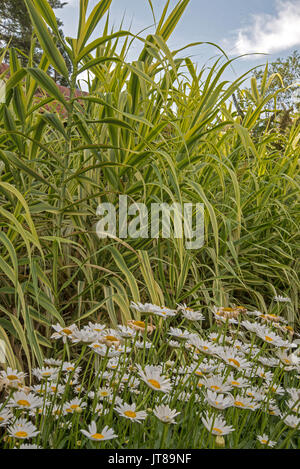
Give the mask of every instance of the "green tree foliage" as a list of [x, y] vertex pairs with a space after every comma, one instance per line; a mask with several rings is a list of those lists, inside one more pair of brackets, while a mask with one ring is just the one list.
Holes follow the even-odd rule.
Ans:
[[[284, 110], [292, 109], [295, 107], [300, 107], [300, 103], [295, 103], [293, 96], [298, 86], [292, 86], [296, 84], [300, 85], [300, 55], [296, 49], [291, 55], [286, 58], [279, 58], [274, 62], [269, 65], [269, 77], [275, 74], [278, 74], [277, 79], [273, 80], [269, 90], [271, 94], [285, 87], [286, 91], [278, 94], [277, 101], [277, 108]], [[258, 82], [261, 83], [264, 73], [263, 69], [254, 73], [254, 74]]]
[[[0, 5], [0, 44], [2, 48], [7, 46], [8, 44], [17, 50], [20, 59], [23, 66], [27, 64], [32, 44], [33, 28], [24, 0], [1, 0]], [[67, 3], [60, 0], [49, 0], [48, 3], [54, 9], [62, 9]], [[63, 85], [67, 84], [65, 79], [52, 70], [53, 77], [57, 83]], [[35, 64], [39, 62], [42, 52], [39, 46], [35, 48], [34, 55]], [[62, 29], [63, 24], [61, 20], [57, 19], [57, 22], [61, 36], [63, 37], [63, 33]], [[69, 70], [71, 72], [71, 63], [68, 59], [67, 55], [63, 54]], [[58, 43], [58, 47], [62, 53], [61, 47]]]

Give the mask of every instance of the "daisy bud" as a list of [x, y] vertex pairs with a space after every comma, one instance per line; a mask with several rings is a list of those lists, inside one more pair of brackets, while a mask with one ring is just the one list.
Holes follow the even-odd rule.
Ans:
[[175, 363], [169, 360], [165, 363], [166, 368], [171, 368], [173, 365]]
[[223, 448], [225, 447], [225, 440], [223, 436], [216, 436], [215, 443], [216, 441], [216, 446]]
[[83, 411], [84, 410], [80, 407], [76, 407], [75, 412], [79, 414], [81, 414]]

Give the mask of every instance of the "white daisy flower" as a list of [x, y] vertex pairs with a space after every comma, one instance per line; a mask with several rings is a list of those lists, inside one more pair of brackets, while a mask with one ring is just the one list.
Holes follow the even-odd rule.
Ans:
[[290, 427], [295, 429], [299, 426], [300, 422], [300, 418], [296, 416], [292, 415], [289, 415], [283, 420], [286, 425]]
[[188, 331], [177, 328], [170, 327], [168, 334], [177, 338], [184, 339], [189, 339], [191, 335]]
[[102, 403], [98, 403], [95, 409], [95, 411], [94, 411], [97, 416], [103, 416], [108, 414], [109, 413], [109, 409], [104, 409], [104, 407]]
[[165, 423], [172, 424], [176, 424], [177, 422], [173, 419], [181, 413], [174, 410], [173, 410], [167, 405], [156, 405], [154, 409], [153, 410], [153, 414], [160, 420]]
[[90, 322], [88, 324], [89, 329], [94, 332], [99, 333], [103, 332], [106, 328], [106, 325], [98, 323], [94, 323]]
[[27, 410], [30, 410], [38, 408], [38, 407], [42, 406], [43, 401], [42, 399], [31, 392], [30, 393], [26, 393], [22, 391], [18, 391], [14, 393], [14, 394], [7, 404], [9, 408], [10, 407]]
[[213, 377], [205, 378], [202, 382], [206, 388], [212, 391], [222, 394], [226, 393], [232, 390], [232, 386], [228, 383], [224, 382], [224, 378], [219, 376], [211, 376]]
[[49, 367], [44, 367], [42, 368], [36, 368], [32, 370], [32, 374], [37, 377], [38, 380], [47, 379], [51, 378], [53, 380], [57, 378], [59, 372], [57, 368]]
[[291, 299], [288, 297], [284, 297], [280, 295], [276, 295], [274, 298], [275, 303], [276, 302], [280, 302], [285, 303], [291, 302]]
[[133, 421], [139, 423], [147, 417], [147, 412], [143, 411], [137, 411], [136, 409], [136, 405], [135, 403], [131, 404], [123, 403], [125, 404], [119, 404], [119, 405], [115, 407], [116, 412], [120, 413], [118, 414]]
[[168, 309], [170, 308], [156, 306], [156, 307], [152, 309], [151, 313], [158, 316], [165, 318], [169, 317], [173, 317], [176, 316], [177, 312], [176, 310]]
[[[133, 328], [136, 332], [142, 333], [143, 335], [146, 329], [146, 324], [144, 321], [138, 320], [129, 320], [128, 323], [129, 327]], [[147, 333], [151, 334], [154, 331], [155, 327], [155, 326], [151, 324], [147, 324]]]
[[62, 360], [58, 360], [50, 358], [51, 359], [44, 359], [44, 364], [45, 364], [51, 367], [60, 367], [62, 364], [63, 363]]
[[83, 435], [84, 435], [90, 440], [99, 442], [102, 441], [111, 440], [109, 439], [117, 438], [117, 435], [113, 432], [115, 431], [107, 426], [106, 425], [100, 433], [97, 430], [97, 426], [95, 421], [92, 421], [90, 425], [88, 427], [88, 431], [84, 430], [80, 430]]
[[237, 351], [233, 348], [228, 348], [226, 349], [219, 349], [217, 352], [218, 356], [227, 364], [234, 368], [239, 369], [245, 369], [250, 367], [251, 366], [249, 362]]
[[294, 353], [288, 354], [286, 350], [278, 350], [276, 354], [281, 362], [286, 366], [292, 367], [293, 368], [297, 368], [298, 365], [299, 367], [300, 361], [300, 357], [298, 356]]
[[250, 385], [249, 381], [246, 379], [242, 377], [238, 378], [236, 378], [231, 374], [230, 374], [226, 382], [234, 388], [242, 388], [249, 387]]
[[140, 341], [138, 339], [135, 343], [135, 347], [139, 349], [144, 349], [144, 348], [148, 350], [153, 346], [152, 342], [146, 341]]
[[249, 389], [246, 389], [245, 394], [248, 397], [255, 400], [256, 401], [262, 401], [265, 399], [265, 395], [262, 391], [261, 389], [257, 388], [250, 387]]
[[154, 390], [164, 392], [162, 393], [167, 393], [171, 390], [172, 386], [170, 380], [161, 374], [161, 366], [157, 367], [150, 365], [146, 365], [144, 371], [140, 365], [137, 365], [138, 373], [141, 378], [148, 386]]
[[210, 432], [214, 435], [219, 436], [223, 436], [228, 434], [235, 430], [232, 426], [228, 426], [226, 422], [222, 417], [218, 417], [214, 416], [210, 417], [206, 414], [205, 417], [202, 417], [202, 421], [204, 425], [207, 429]]
[[101, 387], [103, 388], [99, 388], [97, 392], [97, 396], [101, 399], [100, 400], [111, 397], [113, 393], [113, 389], [108, 387]]
[[195, 353], [204, 353], [210, 355], [214, 354], [216, 351], [216, 345], [213, 343], [209, 341], [201, 339], [198, 335], [192, 333], [186, 344], [186, 347], [194, 349]]
[[19, 447], [19, 449], [24, 450], [24, 449], [27, 450], [39, 450], [43, 449], [43, 448], [35, 444], [28, 444], [22, 443]]
[[74, 343], [86, 343], [90, 344], [95, 342], [98, 341], [99, 337], [99, 333], [92, 330], [86, 329], [82, 329], [84, 330], [74, 330], [74, 331], [70, 337], [73, 344]]
[[152, 309], [155, 308], [155, 305], [149, 303], [143, 304], [139, 302], [135, 303], [136, 302], [131, 302], [130, 305], [131, 308], [136, 310], [139, 312], [144, 313], [148, 313], [152, 312]]
[[257, 438], [260, 442], [262, 444], [270, 447], [274, 447], [277, 443], [278, 442], [273, 441], [272, 442], [266, 434], [262, 434], [264, 435], [258, 435]]
[[234, 403], [233, 401], [233, 406], [239, 408], [239, 409], [250, 410], [254, 411], [255, 410], [258, 408], [259, 408], [259, 404], [255, 401], [252, 399], [245, 397], [239, 396], [235, 396]]
[[178, 304], [178, 306], [177, 310], [180, 311], [185, 318], [191, 321], [202, 321], [205, 319], [203, 315], [200, 311], [195, 311], [187, 306], [186, 304], [180, 305], [182, 304]]
[[89, 345], [89, 347], [93, 349], [95, 351], [94, 352], [103, 357], [109, 357], [107, 358], [115, 357], [121, 354], [121, 352], [119, 348], [118, 349], [113, 346], [109, 347], [107, 345], [96, 342]]
[[6, 371], [1, 371], [0, 373], [0, 377], [3, 382], [4, 385], [11, 387], [15, 387], [17, 388], [18, 386], [23, 384], [26, 374], [22, 372], [19, 372], [9, 367], [7, 367]]
[[10, 410], [3, 408], [0, 412], [0, 427], [3, 427], [10, 423], [10, 421], [13, 417], [13, 415]]
[[122, 337], [125, 338], [134, 338], [136, 334], [136, 330], [128, 326], [118, 325], [119, 332]]
[[279, 363], [279, 360], [275, 358], [269, 357], [271, 358], [263, 357], [259, 357], [258, 360], [261, 363], [265, 366], [272, 367], [277, 367]]
[[272, 381], [273, 377], [273, 373], [270, 371], [266, 372], [264, 368], [262, 367], [258, 367], [256, 370], [255, 375], [267, 381]]
[[63, 407], [63, 411], [65, 415], [70, 414], [72, 414], [76, 412], [81, 412], [87, 405], [86, 403], [81, 400], [83, 399], [75, 398], [70, 401], [65, 403]]
[[76, 369], [76, 373], [80, 373], [81, 369], [82, 368], [77, 366], [77, 369], [75, 364], [70, 362], [64, 362], [63, 365], [62, 370], [68, 373], [73, 373]]
[[207, 390], [207, 392], [205, 398], [206, 402], [213, 407], [220, 410], [223, 410], [229, 407], [233, 406], [234, 399], [232, 395], [230, 394], [221, 394], [213, 391]]
[[67, 327], [65, 327], [59, 326], [61, 325], [57, 323], [56, 325], [52, 325], [52, 327], [56, 332], [51, 335], [51, 339], [58, 339], [62, 338], [64, 343], [66, 343], [67, 339], [72, 337], [73, 333], [78, 330], [77, 326], [74, 324], [71, 325]]
[[273, 345], [279, 347], [283, 347], [285, 343], [281, 338], [281, 337], [276, 334], [265, 326], [260, 326], [256, 325], [256, 329], [255, 331], [258, 337], [259, 337], [265, 342], [271, 345]]
[[37, 430], [35, 425], [25, 419], [21, 418], [19, 418], [13, 425], [9, 426], [7, 430], [9, 435], [12, 437], [19, 439], [26, 439], [35, 437], [39, 432]]
[[281, 419], [282, 415], [281, 412], [278, 406], [274, 405], [273, 403], [269, 403], [268, 409], [267, 410], [270, 415], [274, 415], [280, 417]]
[[180, 343], [176, 341], [170, 340], [168, 343], [169, 346], [173, 348], [180, 348], [181, 344]]

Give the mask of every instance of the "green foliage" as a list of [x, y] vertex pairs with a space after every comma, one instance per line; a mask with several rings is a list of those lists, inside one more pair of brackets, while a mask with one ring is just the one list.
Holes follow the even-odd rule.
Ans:
[[[32, 39], [34, 30], [29, 13], [24, 0], [3, 0], [0, 5], [0, 43], [2, 48], [9, 46], [17, 50], [19, 58], [25, 67], [31, 60], [35, 64], [40, 60], [42, 52], [41, 48], [37, 44], [33, 47]], [[63, 37], [62, 29], [63, 24], [59, 19], [55, 18], [52, 8], [57, 9], [63, 8], [68, 3], [58, 0], [51, 0], [42, 3], [47, 5], [46, 7], [52, 14], [56, 23], [56, 32]], [[60, 44], [57, 45], [63, 55], [69, 72], [71, 69], [71, 63]], [[68, 81], [62, 76], [54, 73], [54, 78], [56, 82], [62, 85], [66, 85]], [[54, 71], [48, 71], [52, 73]]]
[[[34, 26], [34, 31], [44, 49], [37, 67], [24, 67], [12, 48], [6, 102], [0, 106], [0, 222], [2, 231], [0, 277], [0, 339], [9, 334], [13, 348], [11, 355], [19, 368], [41, 362], [42, 354], [50, 354], [52, 345], [40, 337], [50, 337], [51, 324], [103, 319], [125, 322], [130, 317], [129, 304], [132, 299], [168, 305], [185, 301], [208, 309], [215, 304], [225, 306], [232, 302], [253, 305], [265, 312], [274, 293], [292, 297], [286, 317], [292, 326], [297, 319], [299, 282], [297, 257], [299, 214], [296, 203], [299, 195], [298, 163], [299, 153], [299, 121], [295, 118], [284, 135], [274, 126], [262, 125], [264, 107], [272, 98], [269, 81], [263, 80], [260, 87], [253, 80], [250, 105], [245, 109], [243, 118], [236, 113], [231, 103], [232, 94], [242, 89], [247, 74], [230, 83], [222, 77], [230, 63], [226, 58], [219, 58], [210, 69], [197, 70], [191, 60], [178, 57], [178, 52], [170, 50], [166, 42], [188, 3], [181, 0], [170, 14], [166, 8], [155, 33], [145, 39], [133, 36], [129, 31], [109, 31], [108, 21], [104, 24], [102, 35], [91, 41], [91, 34], [109, 7], [110, 1], [102, 1], [87, 15], [88, 0], [80, 0], [80, 15], [77, 37], [63, 39], [44, 0], [26, 1]], [[95, 232], [96, 210], [99, 202], [113, 202], [117, 209], [119, 194], [128, 194], [134, 202], [144, 202], [149, 207], [152, 202], [204, 203], [205, 209], [205, 245], [197, 251], [187, 250], [181, 239], [98, 240]], [[50, 65], [69, 80], [70, 96], [64, 97], [49, 76]], [[76, 89], [79, 74], [82, 70], [89, 71], [89, 93], [79, 96]], [[139, 60], [128, 64], [125, 56], [135, 40], [141, 48]], [[72, 64], [72, 75], [67, 77], [66, 55]], [[12, 313], [19, 323], [9, 321]]]
[[[296, 49], [291, 55], [286, 58], [278, 58], [276, 61], [269, 64], [269, 76], [278, 74], [278, 78], [274, 79], [270, 87], [270, 92], [274, 92], [280, 90], [283, 86], [286, 90], [279, 94], [277, 100], [278, 107], [281, 109], [289, 109], [295, 106], [292, 96], [298, 86], [300, 86], [300, 55]], [[259, 82], [263, 82], [264, 71], [255, 71], [254, 74], [256, 78]], [[300, 102], [297, 108], [299, 112]]]

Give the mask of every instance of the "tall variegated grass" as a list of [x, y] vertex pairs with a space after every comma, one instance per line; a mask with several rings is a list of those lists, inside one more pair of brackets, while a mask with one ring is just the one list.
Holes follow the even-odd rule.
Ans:
[[[232, 94], [244, 87], [249, 73], [230, 83], [223, 76], [232, 62], [224, 55], [208, 68], [198, 69], [189, 58], [182, 58], [184, 50], [170, 51], [167, 42], [190, 0], [180, 0], [174, 10], [168, 11], [168, 2], [154, 33], [144, 38], [124, 30], [110, 31], [108, 20], [103, 23], [101, 36], [92, 35], [110, 8], [111, 0], [101, 0], [88, 15], [88, 0], [81, 0], [77, 35], [64, 41], [60, 36], [54, 14], [46, 0], [25, 0], [34, 26], [35, 35], [44, 51], [39, 67], [33, 67], [34, 40], [27, 68], [21, 66], [15, 50], [10, 49], [10, 70], [6, 77], [6, 103], [0, 106], [1, 123], [0, 132], [0, 224], [0, 338], [6, 345], [8, 363], [15, 368], [31, 368], [53, 352], [49, 339], [52, 323], [83, 323], [88, 319], [110, 321], [114, 326], [131, 318], [130, 301], [147, 301], [172, 307], [177, 303], [186, 302], [206, 311], [215, 304], [225, 306], [235, 303], [254, 306], [266, 312], [275, 293], [291, 297], [286, 317], [292, 326], [297, 319], [299, 282], [297, 254], [299, 218], [297, 207], [298, 194], [299, 118], [285, 133], [266, 123], [265, 110], [268, 103], [276, 98], [268, 92], [267, 68], [260, 89], [253, 78], [247, 112], [242, 118], [232, 104]], [[203, 203], [205, 207], [205, 245], [199, 250], [186, 250], [183, 239], [99, 240], [95, 234], [96, 208], [100, 202], [112, 202], [118, 207], [119, 194], [126, 194], [135, 202]], [[50, 65], [69, 81], [70, 96], [66, 97], [47, 74]], [[75, 86], [83, 72], [88, 73], [88, 93], [79, 95]], [[137, 61], [128, 63], [127, 54], [134, 41], [142, 49]], [[73, 63], [71, 77], [57, 46], [59, 42]]]

